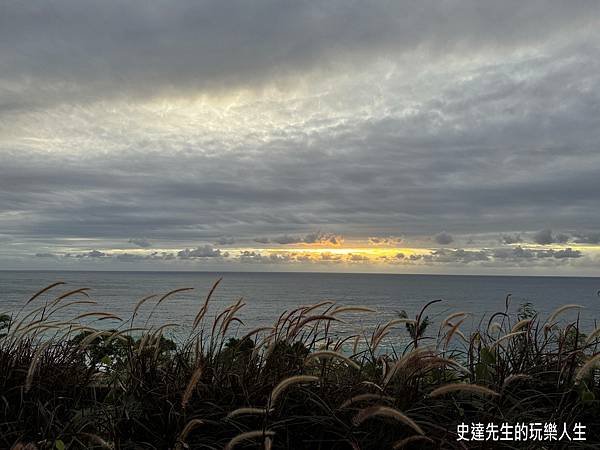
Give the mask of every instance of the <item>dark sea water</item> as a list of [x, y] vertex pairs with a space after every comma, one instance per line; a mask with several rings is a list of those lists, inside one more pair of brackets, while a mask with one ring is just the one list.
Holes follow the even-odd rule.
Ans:
[[[466, 311], [473, 314], [470, 320], [470, 327], [494, 312], [503, 310], [507, 294], [512, 294], [511, 310], [515, 311], [523, 302], [531, 302], [540, 313], [547, 314], [561, 305], [575, 303], [583, 305], [581, 319], [585, 327], [593, 327], [595, 319], [600, 319], [600, 278], [401, 275], [365, 274], [281, 273], [142, 272], [76, 272], [0, 271], [0, 312], [14, 312], [36, 291], [56, 281], [68, 283], [51, 292], [59, 293], [81, 287], [91, 287], [90, 296], [99, 303], [85, 308], [112, 312], [124, 318], [129, 317], [137, 301], [148, 294], [162, 294], [177, 288], [193, 287], [194, 291], [182, 293], [165, 300], [152, 316], [152, 323], [173, 322], [185, 326], [191, 323], [211, 286], [220, 277], [224, 277], [213, 298], [210, 311], [211, 317], [240, 297], [244, 298], [246, 305], [240, 313], [245, 329], [272, 324], [283, 311], [329, 299], [344, 305], [362, 305], [377, 309], [377, 314], [349, 314], [343, 318], [348, 322], [342, 328], [367, 327], [394, 317], [398, 310], [406, 310], [412, 318], [428, 300], [444, 299], [427, 311], [431, 318], [441, 320], [451, 312]], [[83, 310], [75, 307], [61, 311], [62, 319], [72, 317]], [[153, 303], [147, 302], [141, 316], [152, 309]], [[576, 318], [578, 311], [570, 311], [565, 318]], [[35, 301], [41, 302], [53, 296], [48, 295]]]

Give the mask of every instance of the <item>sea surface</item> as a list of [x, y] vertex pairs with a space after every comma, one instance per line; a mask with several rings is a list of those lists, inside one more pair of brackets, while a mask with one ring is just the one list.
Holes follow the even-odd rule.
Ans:
[[[59, 286], [33, 302], [30, 306], [38, 305], [62, 293], [81, 287], [90, 288], [89, 295], [98, 305], [74, 305], [59, 311], [55, 318], [63, 320], [89, 310], [111, 312], [125, 319], [129, 318], [138, 300], [152, 294], [161, 295], [175, 289], [191, 287], [195, 290], [175, 294], [163, 301], [150, 316], [157, 299], [146, 302], [141, 309], [137, 324], [148, 319], [151, 324], [173, 323], [179, 325], [178, 334], [187, 331], [215, 280], [222, 279], [211, 300], [208, 318], [212, 319], [220, 311], [240, 298], [244, 299], [245, 305], [238, 315], [244, 324], [236, 324], [239, 333], [261, 326], [271, 325], [285, 310], [289, 311], [299, 306], [330, 300], [342, 305], [360, 305], [375, 309], [375, 314], [347, 314], [343, 316], [345, 323], [336, 325], [344, 332], [360, 329], [367, 329], [397, 316], [397, 311], [404, 310], [413, 318], [429, 300], [443, 299], [427, 310], [427, 315], [438, 322], [452, 312], [463, 311], [472, 313], [465, 325], [472, 328], [495, 312], [504, 310], [506, 297], [510, 294], [510, 310], [515, 312], [521, 304], [529, 301], [542, 316], [565, 304], [581, 304], [584, 308], [579, 312], [584, 328], [594, 328], [596, 319], [600, 319], [600, 278], [487, 276], [460, 276], [369, 274], [295, 273], [126, 272], [21, 271], [0, 271], [0, 312], [15, 313], [37, 291], [57, 281], [64, 281], [66, 285]], [[570, 310], [564, 319], [577, 319], [578, 310]], [[84, 299], [76, 296], [72, 299]]]

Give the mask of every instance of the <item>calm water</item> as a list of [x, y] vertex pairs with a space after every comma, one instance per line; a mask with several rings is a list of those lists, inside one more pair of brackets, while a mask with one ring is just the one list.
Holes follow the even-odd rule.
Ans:
[[[138, 299], [150, 294], [161, 294], [176, 288], [193, 287], [194, 291], [179, 294], [165, 301], [154, 313], [153, 320], [163, 323], [174, 322], [184, 326], [192, 321], [211, 286], [218, 277], [224, 277], [213, 298], [210, 312], [211, 316], [242, 296], [247, 304], [241, 312], [245, 329], [272, 324], [284, 310], [329, 299], [345, 305], [364, 305], [377, 309], [378, 315], [347, 315], [345, 328], [370, 325], [393, 318], [397, 310], [405, 309], [411, 317], [427, 302], [434, 299], [444, 299], [427, 313], [432, 317], [439, 319], [454, 311], [473, 312], [472, 324], [496, 311], [503, 310], [506, 294], [512, 293], [512, 311], [524, 302], [531, 302], [540, 313], [547, 313], [559, 306], [569, 303], [576, 303], [586, 306], [581, 315], [585, 325], [593, 328], [593, 321], [600, 318], [600, 298], [596, 295], [600, 287], [600, 278], [523, 277], [452, 276], [353, 274], [277, 273], [135, 272], [66, 272], [0, 271], [0, 312], [16, 311], [34, 292], [56, 281], [64, 281], [69, 283], [56, 289], [57, 293], [81, 287], [91, 287], [91, 297], [99, 304], [93, 309], [109, 311], [127, 319]], [[64, 319], [82, 311], [74, 306], [72, 310], [62, 310]], [[153, 305], [149, 301], [145, 306], [146, 313], [152, 309]], [[575, 317], [577, 312], [571, 312], [571, 317]]]

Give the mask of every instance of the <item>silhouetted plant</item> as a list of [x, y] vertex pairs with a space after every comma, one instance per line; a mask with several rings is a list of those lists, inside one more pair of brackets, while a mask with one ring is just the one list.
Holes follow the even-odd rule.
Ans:
[[[405, 311], [369, 333], [357, 328], [356, 332], [336, 334], [333, 328], [342, 316], [348, 325], [352, 314], [370, 314], [366, 307], [340, 307], [329, 301], [283, 313], [274, 325], [262, 327], [240, 336], [230, 330], [244, 304], [239, 300], [209, 320], [209, 301], [218, 281], [194, 318], [189, 337], [178, 344], [163, 335], [165, 327], [137, 326], [136, 313], [153, 298], [139, 301], [130, 319], [122, 321], [110, 312], [92, 311], [63, 321], [56, 318], [58, 310], [67, 311], [70, 304], [90, 303], [85, 290], [73, 290], [43, 302], [37, 293], [27, 304], [28, 309], [7, 317], [0, 342], [0, 447], [49, 449], [76, 448], [160, 449], [257, 447], [279, 449], [463, 448], [456, 439], [457, 423], [583, 422], [587, 427], [587, 442], [571, 442], [569, 448], [596, 446], [600, 441], [600, 378], [598, 373], [600, 328], [583, 334], [579, 321], [564, 321], [565, 314], [578, 308], [568, 304], [542, 320], [530, 304], [511, 315], [508, 296], [505, 310], [492, 315], [475, 330], [460, 329], [468, 315], [465, 311], [449, 314], [432, 333], [433, 321], [423, 313], [439, 301], [430, 302], [411, 320]], [[88, 320], [120, 321], [121, 326], [100, 328]], [[398, 326], [407, 330], [409, 341], [391, 331]], [[156, 298], [155, 305], [183, 290], [179, 289]], [[495, 447], [513, 448], [521, 443], [494, 442]]]

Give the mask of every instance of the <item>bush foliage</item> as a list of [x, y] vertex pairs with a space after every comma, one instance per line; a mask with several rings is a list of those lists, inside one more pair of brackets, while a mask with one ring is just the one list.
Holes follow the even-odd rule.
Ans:
[[[139, 301], [130, 317], [123, 320], [108, 312], [91, 311], [68, 320], [56, 319], [73, 305], [92, 305], [85, 288], [52, 296], [62, 283], [53, 284], [30, 299], [22, 311], [0, 316], [0, 448], [220, 449], [224, 448], [291, 449], [478, 448], [473, 442], [456, 441], [458, 423], [518, 423], [545, 422], [586, 424], [586, 442], [569, 442], [569, 448], [596, 448], [600, 440], [600, 379], [596, 367], [599, 330], [583, 333], [578, 321], [566, 321], [578, 307], [569, 304], [543, 319], [527, 304], [512, 313], [508, 296], [505, 308], [468, 332], [461, 329], [470, 314], [456, 311], [437, 324], [426, 315], [438, 302], [430, 302], [412, 320], [406, 312], [372, 330], [359, 329], [355, 334], [336, 334], [337, 322], [356, 323], [356, 316], [373, 313], [366, 307], [343, 307], [328, 301], [283, 312], [276, 323], [241, 334], [232, 332], [244, 304], [241, 299], [219, 313], [211, 313], [210, 298], [220, 279], [194, 313], [186, 338], [177, 345], [165, 336], [170, 324], [160, 326], [138, 325], [138, 313], [144, 308], [167, 301], [181, 289]], [[480, 448], [540, 448], [532, 443], [483, 442]], [[101, 327], [105, 320], [121, 323], [111, 330]], [[397, 339], [399, 329], [406, 339]]]

